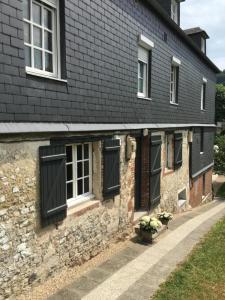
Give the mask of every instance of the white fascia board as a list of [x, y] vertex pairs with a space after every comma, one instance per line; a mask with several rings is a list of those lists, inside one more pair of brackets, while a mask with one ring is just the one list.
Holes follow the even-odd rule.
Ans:
[[143, 47], [149, 50], [152, 50], [150, 49], [154, 48], [154, 42], [151, 41], [151, 40], [144, 36], [145, 35], [140, 34], [138, 40], [138, 44]]
[[203, 82], [206, 83], [207, 83], [207, 80], [204, 76], [203, 78]]
[[181, 60], [177, 58], [174, 56], [172, 56], [172, 64], [176, 66], [180, 66], [181, 64]]
[[138, 130], [147, 128], [148, 129], [157, 129], [178, 128], [207, 127], [216, 128], [216, 124], [173, 124], [169, 123], [161, 124], [119, 124], [79, 124], [57, 123], [0, 123], [0, 134], [9, 134], [7, 133], [16, 134], [26, 133], [55, 132], [88, 132], [101, 131], [134, 130]]

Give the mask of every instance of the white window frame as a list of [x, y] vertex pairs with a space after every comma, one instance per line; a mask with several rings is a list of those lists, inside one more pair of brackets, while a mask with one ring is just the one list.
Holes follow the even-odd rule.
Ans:
[[[144, 58], [139, 55], [138, 56], [138, 94], [137, 92], [138, 97], [145, 98], [149, 97], [148, 96], [148, 83], [149, 61], [149, 53], [148, 49], [145, 48], [141, 46], [138, 47], [138, 52], [142, 52], [140, 51], [146, 52], [146, 57]], [[139, 79], [142, 79], [143, 81], [143, 93], [141, 92], [139, 92]], [[140, 75], [140, 64], [143, 64], [144, 71], [143, 72], [143, 79]]]
[[[76, 144], [69, 144], [65, 146], [71, 146], [72, 148], [72, 163], [70, 162], [66, 162], [66, 168], [68, 164], [72, 164], [73, 175], [72, 180], [67, 181], [67, 178], [66, 181], [66, 189], [68, 183], [73, 183], [73, 197], [69, 199], [67, 199], [67, 203], [68, 207], [74, 206], [87, 201], [94, 198], [94, 196], [92, 192], [93, 170], [92, 146], [92, 145], [92, 143], [80, 143]], [[77, 175], [77, 164], [78, 162], [82, 162], [82, 169], [83, 167], [83, 162], [89, 160], [89, 174], [86, 176], [80, 177], [79, 180], [89, 177], [89, 192], [85, 193], [81, 195], [77, 195], [77, 189], [78, 191], [77, 184], [78, 180]], [[88, 159], [84, 159], [77, 161], [77, 146], [81, 145], [85, 145], [83, 144], [88, 144], [89, 146], [89, 157]], [[84, 188], [84, 181], [83, 183], [83, 190]]]
[[175, 0], [171, 0], [171, 18], [177, 25], [178, 23], [178, 2]]
[[[201, 86], [201, 110], [204, 111], [206, 110], [206, 87], [207, 79], [205, 78], [203, 78]], [[205, 103], [205, 108], [204, 106]]]
[[[31, 25], [30, 40], [31, 38], [30, 44], [24, 41], [24, 45], [31, 47], [31, 67], [27, 66], [25, 68], [27, 73], [32, 75], [41, 76], [54, 79], [61, 79], [61, 71], [60, 48], [60, 27], [59, 4], [59, 0], [29, 0], [30, 4], [30, 20], [23, 18], [23, 22]], [[44, 30], [43, 19], [41, 25], [34, 23], [32, 19], [32, 3], [36, 3], [41, 6], [41, 13], [43, 17], [43, 9], [46, 8], [52, 12], [52, 30], [44, 29], [47, 31], [52, 33], [52, 51], [45, 50], [43, 51], [44, 48], [41, 48], [37, 46], [34, 46], [33, 41], [33, 31], [32, 29], [34, 25], [42, 30], [42, 45], [44, 42], [44, 36], [43, 32]], [[44, 64], [43, 56], [45, 52], [50, 53], [52, 52], [52, 58], [53, 72], [49, 72], [47, 71], [34, 68], [34, 59], [33, 50], [34, 48], [42, 51], [42, 63]], [[44, 65], [43, 68], [44, 70]]]
[[181, 60], [177, 58], [174, 56], [172, 56], [171, 70], [170, 77], [170, 103], [174, 105], [178, 105], [177, 92], [178, 87], [177, 84], [178, 68], [179, 68], [181, 64]]
[[166, 171], [172, 171], [174, 169], [173, 166], [173, 143], [174, 135], [169, 133], [166, 133], [165, 136], [165, 158], [166, 156], [165, 163], [165, 167]]
[[201, 50], [205, 55], [206, 51], [206, 43], [204, 38], [202, 36], [201, 39]]
[[170, 103], [176, 105], [178, 105], [177, 96], [177, 69], [178, 67], [172, 64], [171, 67], [170, 85]]

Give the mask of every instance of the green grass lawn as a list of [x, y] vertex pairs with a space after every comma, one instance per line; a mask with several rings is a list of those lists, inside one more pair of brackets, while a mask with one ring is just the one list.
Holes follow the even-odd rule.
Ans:
[[152, 299], [157, 300], [213, 300], [211, 299], [221, 300], [225, 300], [225, 218], [223, 220], [217, 223], [204, 239], [194, 250], [185, 262], [180, 265], [171, 275], [168, 279], [166, 283], [162, 284], [160, 288]]
[[225, 198], [225, 184], [224, 182], [217, 192], [216, 196], [223, 198]]

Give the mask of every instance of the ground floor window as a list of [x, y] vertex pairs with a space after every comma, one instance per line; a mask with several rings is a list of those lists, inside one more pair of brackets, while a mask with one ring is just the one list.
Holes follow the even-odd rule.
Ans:
[[66, 180], [67, 200], [69, 203], [74, 202], [74, 204], [83, 200], [87, 197], [92, 194], [92, 143], [86, 143], [82, 144], [66, 145]]
[[173, 134], [166, 134], [165, 137], [165, 147], [166, 151], [165, 152], [166, 158], [165, 162], [166, 160], [165, 166], [167, 170], [172, 170], [173, 168]]

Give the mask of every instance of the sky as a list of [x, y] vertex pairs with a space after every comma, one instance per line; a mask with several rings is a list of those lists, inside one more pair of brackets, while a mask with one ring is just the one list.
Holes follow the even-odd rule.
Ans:
[[225, 70], [225, 0], [187, 0], [181, 4], [181, 25], [182, 29], [187, 29], [193, 27], [200, 27], [206, 31], [210, 38], [207, 41], [207, 55], [221, 70]]

